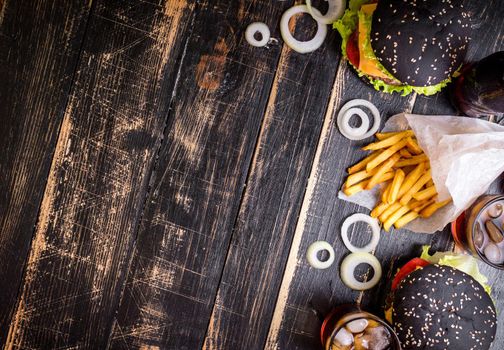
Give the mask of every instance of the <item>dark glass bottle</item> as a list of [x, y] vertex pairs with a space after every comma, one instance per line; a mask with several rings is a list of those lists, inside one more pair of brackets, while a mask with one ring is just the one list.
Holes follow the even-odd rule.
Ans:
[[499, 51], [483, 59], [478, 62], [466, 65], [462, 70], [462, 74], [456, 79], [451, 91], [451, 99], [456, 108], [462, 113], [471, 117], [480, 117], [494, 115], [499, 116], [504, 115], [504, 51]]

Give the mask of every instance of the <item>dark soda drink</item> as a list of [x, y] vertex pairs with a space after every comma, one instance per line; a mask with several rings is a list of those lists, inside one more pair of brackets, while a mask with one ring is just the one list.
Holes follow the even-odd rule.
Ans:
[[504, 51], [499, 51], [475, 63], [468, 64], [462, 68], [461, 74], [456, 80], [451, 90], [451, 98], [452, 102], [459, 111], [464, 114], [471, 117], [479, 117], [495, 115], [500, 116], [504, 115]]
[[451, 228], [452, 234], [456, 243], [463, 249], [493, 267], [499, 269], [504, 269], [504, 196], [500, 195], [483, 195], [476, 200], [474, 204], [461, 215], [457, 220], [452, 223]]
[[393, 329], [383, 320], [374, 315], [362, 310], [357, 304], [346, 304], [335, 308], [326, 318], [321, 329], [321, 340], [325, 350], [401, 350], [401, 345]]

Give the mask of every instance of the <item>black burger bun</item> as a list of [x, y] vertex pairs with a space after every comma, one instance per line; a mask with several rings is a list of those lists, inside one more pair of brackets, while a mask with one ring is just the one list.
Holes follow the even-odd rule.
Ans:
[[377, 7], [373, 15], [371, 30], [371, 44], [376, 56], [381, 63], [392, 75], [403, 83], [414, 86], [424, 86], [435, 85], [449, 78], [460, 66], [464, 59], [471, 33], [470, 14], [464, 7], [461, 0], [379, 0]]
[[403, 349], [458, 349], [488, 350], [495, 336], [497, 323], [495, 307], [490, 297], [479, 283], [469, 275], [454, 268], [434, 264], [426, 266], [411, 273], [401, 281], [393, 296], [393, 309], [392, 316], [393, 326], [401, 342]]

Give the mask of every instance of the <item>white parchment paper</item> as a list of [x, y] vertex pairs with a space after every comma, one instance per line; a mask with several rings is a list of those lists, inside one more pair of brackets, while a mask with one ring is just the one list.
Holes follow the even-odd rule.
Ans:
[[[439, 195], [439, 200], [444, 200], [451, 197], [454, 201], [449, 205], [439, 210], [431, 217], [427, 219], [417, 219], [408, 224], [406, 228], [414, 232], [433, 233], [443, 228], [457, 217], [472, 204], [475, 199], [486, 192], [491, 183], [504, 171], [504, 126], [478, 119], [458, 116], [446, 116], [418, 115], [403, 113], [391, 117], [387, 122], [383, 131], [397, 131], [411, 128], [415, 133], [419, 144], [430, 159], [432, 177]], [[376, 188], [369, 191], [363, 191], [349, 197], [340, 191], [337, 197], [371, 209], [376, 205], [379, 198], [380, 190]]]

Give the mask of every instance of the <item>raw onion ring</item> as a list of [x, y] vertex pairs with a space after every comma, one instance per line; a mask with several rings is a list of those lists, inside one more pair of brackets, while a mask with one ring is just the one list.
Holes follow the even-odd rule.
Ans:
[[[335, 253], [333, 248], [328, 242], [324, 241], [316, 241], [308, 247], [306, 255], [308, 263], [313, 267], [317, 269], [325, 269], [331, 266], [335, 259]], [[323, 250], [327, 250], [329, 254], [329, 258], [325, 261], [321, 261], [318, 257], [317, 254]]]
[[[359, 252], [348, 254], [342, 262], [340, 270], [340, 276], [344, 284], [350, 288], [356, 290], [365, 290], [370, 289], [377, 285], [382, 275], [382, 269], [380, 263], [376, 257], [369, 253]], [[372, 279], [366, 282], [361, 282], [357, 280], [354, 276], [354, 272], [356, 267], [363, 263], [370, 265], [374, 271], [374, 275]]]
[[315, 9], [311, 4], [311, 0], [306, 0], [306, 5], [309, 12], [316, 21], [326, 24], [331, 24], [341, 17], [345, 11], [346, 5], [346, 0], [327, 0], [329, 6], [326, 14], [322, 16], [318, 14], [313, 10]]
[[[374, 104], [368, 101], [361, 99], [355, 99], [347, 102], [340, 110], [337, 117], [337, 124], [340, 131], [345, 137], [351, 140], [359, 140], [367, 138], [371, 136], [376, 133], [380, 125], [381, 120], [380, 113]], [[365, 113], [361, 108], [353, 108], [351, 107], [361, 106], [366, 107], [370, 110], [373, 115], [374, 120], [373, 125], [368, 131], [358, 135], [356, 135], [356, 130], [360, 130], [362, 127], [354, 128], [349, 125], [349, 121], [351, 116], [355, 109], [359, 109]], [[349, 116], [345, 114], [350, 114]], [[358, 114], [360, 117], [362, 116]]]
[[[245, 38], [248, 43], [253, 46], [258, 47], [263, 47], [269, 42], [270, 38], [270, 31], [268, 27], [265, 23], [259, 22], [252, 22], [246, 29], [245, 34]], [[256, 33], [260, 33], [262, 37], [261, 40], [257, 40], [254, 36]]]
[[[370, 120], [368, 116], [362, 109], [358, 108], [349, 108], [344, 114], [342, 119], [342, 123], [349, 126], [349, 129], [347, 131], [348, 134], [357, 137], [364, 134], [369, 130]], [[361, 121], [361, 126], [354, 128], [349, 124], [350, 118], [354, 115], [358, 116]]]
[[[280, 23], [280, 32], [285, 43], [292, 49], [300, 53], [308, 53], [317, 50], [322, 44], [327, 34], [327, 26], [319, 21], [316, 21], [317, 25], [317, 31], [314, 37], [308, 41], [300, 41], [294, 38], [289, 29], [288, 25], [290, 18], [299, 13], [310, 13], [306, 5], [298, 5], [290, 8], [282, 15]], [[312, 7], [312, 12], [317, 15], [322, 16], [319, 10]]]
[[[380, 227], [376, 219], [364, 214], [360, 213], [356, 213], [346, 218], [341, 227], [341, 236], [345, 246], [352, 252], [363, 252], [368, 253], [375, 249], [379, 241], [380, 237]], [[363, 247], [357, 247], [352, 244], [349, 239], [348, 234], [348, 230], [350, 226], [357, 222], [363, 222], [367, 223], [370, 227], [372, 231], [372, 237], [369, 243]]]

